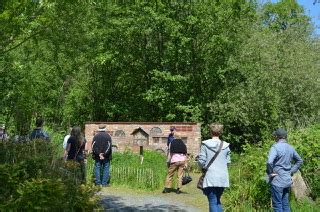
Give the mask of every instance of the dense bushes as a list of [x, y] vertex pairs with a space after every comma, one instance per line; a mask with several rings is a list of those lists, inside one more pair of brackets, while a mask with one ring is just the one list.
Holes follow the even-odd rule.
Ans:
[[293, 144], [296, 148], [299, 154], [300, 154], [304, 161], [303, 165], [301, 169], [302, 174], [306, 180], [311, 189], [311, 196], [319, 202], [320, 194], [320, 142], [319, 144], [320, 138], [320, 124], [312, 127], [295, 131], [291, 134], [289, 138], [289, 142]]
[[0, 157], [0, 210], [72, 210], [83, 209], [91, 210], [96, 207], [97, 201], [92, 197], [96, 189], [89, 185], [81, 185], [75, 173], [78, 173], [78, 166], [66, 163], [56, 157], [52, 143], [47, 143], [41, 140], [36, 140], [23, 143], [1, 142], [0, 147], [1, 152]]
[[[268, 186], [265, 179], [266, 161], [271, 146], [274, 142], [270, 134], [270, 139], [255, 145], [245, 145], [243, 154], [237, 155], [233, 155], [232, 159], [233, 163], [230, 168], [231, 184], [231, 188], [226, 193], [225, 197], [227, 200], [227, 206], [232, 207], [245, 203], [257, 209], [267, 208], [270, 203], [270, 196]], [[300, 169], [305, 180], [307, 180], [311, 190], [311, 197], [318, 202], [319, 198], [320, 176], [319, 172], [320, 162], [319, 158], [320, 152], [319, 148], [320, 132], [320, 125], [295, 131], [289, 131], [288, 142], [293, 145], [304, 161], [303, 165]]]
[[192, 121], [204, 124], [201, 135], [210, 136], [205, 125], [218, 120], [225, 124], [228, 137], [239, 150], [245, 141], [255, 142], [260, 141], [264, 131], [289, 122], [296, 126], [304, 125], [318, 121], [320, 116], [319, 49], [320, 43], [318, 37], [311, 37], [310, 29], [311, 25], [301, 6], [296, 1], [282, 0], [274, 4], [270, 1], [265, 5], [258, 5], [260, 1], [217, 1], [121, 1], [83, 1], [79, 4], [45, 1], [32, 1], [32, 8], [28, 2], [14, 0], [2, 0], [0, 22], [4, 24], [0, 36], [0, 66], [1, 84], [0, 121], [9, 126], [9, 133], [18, 131], [23, 134], [28, 131], [35, 117], [43, 116], [51, 127], [61, 128], [70, 124], [82, 124], [87, 121]]

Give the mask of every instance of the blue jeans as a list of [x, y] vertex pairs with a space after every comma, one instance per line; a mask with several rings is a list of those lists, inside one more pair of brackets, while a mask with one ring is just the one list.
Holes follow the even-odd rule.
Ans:
[[289, 187], [285, 188], [279, 187], [272, 185], [271, 184], [271, 188], [272, 204], [274, 212], [290, 212], [289, 199]]
[[[109, 179], [109, 175], [110, 171], [109, 172], [110, 166], [110, 162], [108, 161], [102, 162], [104, 161], [96, 161], [95, 164], [95, 184], [98, 185], [107, 185]], [[102, 177], [102, 181], [101, 179]]]
[[204, 187], [203, 193], [207, 196], [209, 203], [209, 211], [212, 212], [221, 212], [223, 211], [222, 207], [221, 202], [220, 200], [223, 193], [224, 189], [223, 187], [206, 187], [205, 189]]

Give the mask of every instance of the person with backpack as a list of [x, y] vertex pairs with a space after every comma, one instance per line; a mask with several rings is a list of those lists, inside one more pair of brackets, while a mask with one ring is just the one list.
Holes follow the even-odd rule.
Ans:
[[176, 135], [176, 138], [171, 142], [169, 146], [168, 165], [168, 171], [165, 184], [165, 189], [164, 187], [163, 193], [169, 193], [171, 189], [172, 185], [173, 177], [175, 173], [176, 171], [177, 173], [177, 188], [176, 193], [179, 194], [181, 193], [182, 183], [182, 179], [184, 172], [184, 170], [187, 166], [187, 148], [185, 144], [181, 139], [180, 135]]
[[38, 139], [42, 139], [46, 141], [50, 141], [50, 138], [48, 134], [43, 128], [44, 124], [44, 120], [41, 118], [40, 118], [36, 120], [36, 127], [32, 132], [30, 136], [30, 140]]
[[99, 125], [98, 133], [94, 136], [92, 144], [92, 155], [95, 162], [94, 172], [95, 176], [95, 185], [100, 186], [107, 187], [109, 186], [108, 181], [109, 183], [110, 173], [110, 162], [112, 158], [112, 141], [111, 137], [106, 131], [106, 125], [102, 124]]

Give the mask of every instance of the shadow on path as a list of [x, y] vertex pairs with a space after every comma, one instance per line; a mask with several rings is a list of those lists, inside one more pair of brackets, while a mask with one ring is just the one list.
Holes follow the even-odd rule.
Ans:
[[105, 211], [125, 212], [142, 211], [148, 211], [157, 212], [170, 211], [168, 212], [175, 211], [184, 212], [199, 211], [198, 209], [178, 203], [177, 205], [173, 202], [161, 197], [150, 196], [146, 197], [140, 196], [123, 196], [125, 197], [119, 196], [108, 195], [106, 196], [102, 196], [101, 204], [103, 205]]

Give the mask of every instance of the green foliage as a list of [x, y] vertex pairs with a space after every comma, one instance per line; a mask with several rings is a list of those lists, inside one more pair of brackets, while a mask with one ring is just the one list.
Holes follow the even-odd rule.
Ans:
[[132, 188], [142, 189], [149, 190], [155, 190], [163, 187], [167, 173], [166, 160], [165, 156], [158, 152], [146, 151], [144, 153], [144, 159], [142, 164], [141, 164], [139, 155], [126, 150], [124, 153], [113, 153], [113, 159], [111, 163], [111, 185], [123, 185]]
[[[227, 136], [225, 140], [232, 140], [237, 151], [241, 151], [241, 146], [247, 141], [254, 143], [263, 139], [264, 133], [279, 125], [292, 124], [295, 128], [319, 122], [320, 109], [319, 56], [319, 38], [311, 36], [311, 25], [310, 20], [296, 1], [283, 0], [278, 3], [268, 3], [260, 5], [254, 1], [142, 1], [82, 2], [77, 4], [70, 2], [43, 1], [22, 2], [14, 0], [1, 2], [0, 21], [3, 26], [0, 49], [0, 67], [2, 95], [0, 120], [9, 126], [9, 131], [23, 135], [27, 134], [35, 117], [43, 116], [52, 128], [60, 130], [70, 124], [82, 124], [87, 121], [192, 121], [207, 124], [217, 121], [224, 123]], [[207, 128], [203, 127], [203, 137], [209, 136]]]
[[93, 210], [97, 205], [97, 200], [93, 196], [97, 189], [89, 185], [82, 184], [77, 174], [79, 171], [79, 166], [76, 162], [71, 166], [56, 157], [52, 143], [45, 142], [41, 140], [33, 140], [33, 141], [22, 143], [14, 143], [11, 141], [0, 143], [1, 154], [0, 161], [0, 190], [1, 194], [0, 199], [0, 210]]
[[[265, 180], [266, 162], [270, 148], [274, 141], [269, 139], [254, 145], [248, 144], [243, 147], [244, 152], [239, 155], [233, 155], [232, 158], [233, 163], [231, 164], [230, 169], [231, 187], [224, 195], [227, 200], [226, 203], [227, 203], [226, 207], [231, 209], [235, 206], [240, 206], [243, 202], [258, 210], [267, 209], [270, 202], [270, 198], [269, 187]], [[319, 166], [320, 168], [319, 159], [319, 155], [320, 155], [318, 143], [320, 132], [319, 124], [309, 128], [292, 131], [289, 132], [288, 142], [294, 146], [299, 155], [303, 158], [304, 162], [301, 168], [302, 175], [307, 182], [312, 191], [310, 195], [317, 203], [319, 196]], [[313, 208], [318, 207], [308, 204], [298, 203], [294, 203], [296, 208], [301, 208], [301, 209], [310, 207]]]
[[311, 196], [315, 199], [319, 199], [320, 189], [320, 147], [319, 143], [320, 137], [320, 125], [315, 125], [315, 126], [308, 128], [295, 131], [291, 134], [289, 138], [289, 142], [293, 144], [296, 148], [297, 152], [300, 154], [303, 159], [303, 165], [301, 171], [303, 176], [306, 180], [308, 184], [311, 189]]

